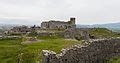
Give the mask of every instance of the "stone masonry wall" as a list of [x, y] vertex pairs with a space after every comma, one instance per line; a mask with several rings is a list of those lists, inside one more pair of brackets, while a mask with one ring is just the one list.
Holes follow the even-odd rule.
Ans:
[[82, 45], [75, 45], [74, 47], [67, 49], [62, 49], [61, 53], [59, 54], [54, 53], [56, 52], [45, 50], [43, 50], [43, 63], [106, 63], [106, 61], [115, 56], [120, 56], [120, 39], [118, 38], [112, 38], [110, 39], [101, 39], [91, 40], [88, 42], [86, 42]]

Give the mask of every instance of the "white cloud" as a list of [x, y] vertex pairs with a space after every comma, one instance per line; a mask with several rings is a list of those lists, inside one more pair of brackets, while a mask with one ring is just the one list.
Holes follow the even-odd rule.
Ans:
[[120, 12], [119, 14], [120, 8], [120, 3], [119, 5], [120, 1], [118, 0], [0, 0], [0, 19], [4, 19], [4, 20], [0, 20], [0, 23], [3, 23], [3, 21], [6, 23], [10, 20], [16, 19], [15, 20], [17, 21], [10, 22], [14, 24], [15, 22], [18, 23], [24, 23], [25, 20], [27, 25], [27, 23], [31, 24], [36, 23], [40, 23], [42, 19], [43, 20], [55, 19], [58, 20], [66, 20], [70, 18], [71, 17], [76, 17], [77, 19], [77, 23], [82, 24], [89, 24], [102, 23], [119, 22], [120, 22]]

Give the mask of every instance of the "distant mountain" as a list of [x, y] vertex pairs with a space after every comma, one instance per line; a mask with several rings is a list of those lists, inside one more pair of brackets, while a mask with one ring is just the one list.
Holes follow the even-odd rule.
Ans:
[[120, 29], [120, 23], [108, 23], [110, 24], [106, 24], [96, 25], [92, 25], [96, 27], [100, 27], [111, 28]]
[[[3, 31], [12, 29], [14, 27], [18, 26], [22, 26], [22, 24], [0, 24], [0, 31]], [[30, 27], [34, 25], [26, 25], [26, 26]]]
[[109, 23], [107, 24], [100, 24], [88, 25], [77, 25], [77, 28], [107, 28], [114, 31], [118, 31], [116, 32], [120, 31], [120, 23]]
[[9, 30], [16, 26], [17, 26], [19, 25], [9, 24], [0, 24], [0, 30], [5, 31], [5, 30]]
[[85, 25], [77, 24], [77, 26], [75, 27], [80, 28], [90, 28], [88, 27], [92, 25]]

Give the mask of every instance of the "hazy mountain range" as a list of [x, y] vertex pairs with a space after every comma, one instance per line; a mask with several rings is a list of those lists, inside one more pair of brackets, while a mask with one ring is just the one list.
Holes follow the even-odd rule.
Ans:
[[85, 27], [90, 28], [96, 27], [105, 28], [111, 28], [120, 29], [120, 23], [109, 23], [107, 24], [100, 24], [88, 25], [83, 25], [77, 24], [77, 27], [81, 27], [80, 28], [84, 27], [87, 28]]
[[0, 24], [0, 32], [7, 30], [9, 30], [16, 26], [17, 26], [19, 25], [11, 24]]

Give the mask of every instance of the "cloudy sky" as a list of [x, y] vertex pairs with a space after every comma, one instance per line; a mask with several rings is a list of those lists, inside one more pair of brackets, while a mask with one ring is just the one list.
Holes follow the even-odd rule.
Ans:
[[75, 17], [77, 20], [76, 24], [98, 24], [120, 22], [120, 0], [0, 0], [0, 23], [13, 24], [39, 24], [43, 21], [52, 20], [69, 20], [70, 17]]

